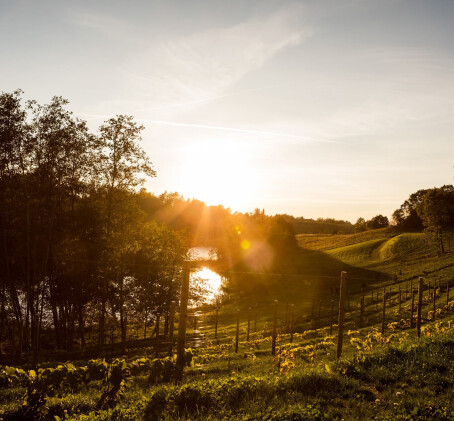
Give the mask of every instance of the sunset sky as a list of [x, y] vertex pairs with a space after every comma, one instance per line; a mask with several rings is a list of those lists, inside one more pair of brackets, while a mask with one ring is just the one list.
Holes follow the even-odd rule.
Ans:
[[0, 1], [0, 91], [25, 90], [25, 97], [47, 103], [54, 94], [70, 99], [70, 108], [94, 130], [107, 118], [120, 113], [131, 114], [144, 125], [143, 146], [152, 159], [159, 176], [147, 182], [146, 188], [153, 192], [172, 191], [244, 212], [263, 207], [267, 213], [288, 213], [303, 217], [369, 218], [379, 213], [389, 216], [415, 190], [452, 183], [454, 172], [454, 1], [388, 0], [324, 1], [211, 0], [149, 1]]

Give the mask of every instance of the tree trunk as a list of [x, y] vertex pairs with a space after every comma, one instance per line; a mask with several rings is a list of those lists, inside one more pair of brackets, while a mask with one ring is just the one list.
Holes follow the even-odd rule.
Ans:
[[83, 306], [81, 306], [79, 307], [78, 316], [78, 329], [80, 342], [82, 347], [85, 348], [86, 344], [85, 339], [84, 329], [85, 331], [83, 312]]
[[164, 317], [164, 336], [167, 337], [169, 328], [169, 313], [170, 312], [166, 311]]
[[98, 343], [100, 345], [104, 345], [105, 343], [105, 329], [106, 309], [106, 300], [107, 299], [103, 298], [101, 303], [101, 307], [99, 321]]

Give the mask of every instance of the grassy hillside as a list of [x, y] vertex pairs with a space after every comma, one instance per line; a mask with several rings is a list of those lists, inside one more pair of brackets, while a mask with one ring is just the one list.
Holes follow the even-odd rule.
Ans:
[[450, 234], [445, 236], [446, 254], [439, 255], [437, 247], [422, 233], [397, 233], [389, 229], [380, 229], [352, 235], [299, 235], [300, 252], [295, 256], [288, 274], [283, 267], [282, 273], [253, 275], [249, 273], [236, 274], [232, 276], [232, 288], [234, 292], [232, 308], [249, 306], [254, 304], [269, 305], [276, 299], [281, 303], [290, 302], [295, 304], [296, 311], [307, 315], [311, 310], [313, 301], [322, 301], [322, 312], [326, 311], [330, 304], [332, 291], [339, 287], [340, 271], [347, 271], [349, 279], [349, 290], [353, 297], [357, 297], [362, 287], [368, 293], [371, 288], [378, 288], [385, 284], [407, 281], [422, 276], [433, 285], [439, 281], [443, 284], [454, 278], [454, 236]]
[[389, 238], [397, 234], [389, 229], [378, 229], [355, 234], [341, 235], [315, 235], [301, 234], [296, 236], [299, 245], [304, 249], [322, 251], [345, 246], [383, 238]]
[[378, 272], [386, 276], [390, 276], [399, 280], [403, 280], [419, 276], [423, 276], [434, 281], [444, 282], [453, 278], [454, 270], [454, 241], [453, 234], [446, 236], [446, 251], [445, 255], [440, 255], [435, 244], [431, 243], [423, 233], [404, 233], [387, 238], [373, 239], [352, 245], [330, 249], [326, 253], [334, 258], [354, 266]]

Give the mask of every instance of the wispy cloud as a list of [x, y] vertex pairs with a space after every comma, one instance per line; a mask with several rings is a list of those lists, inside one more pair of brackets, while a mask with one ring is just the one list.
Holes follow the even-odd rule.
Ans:
[[93, 11], [78, 10], [74, 8], [67, 10], [67, 21], [74, 25], [94, 30], [112, 39], [129, 39], [135, 41], [135, 42], [139, 40], [146, 34], [145, 30], [138, 26], [133, 24], [126, 20], [116, 16], [110, 15], [107, 13], [97, 13]]
[[124, 68], [125, 74], [135, 82], [135, 89], [141, 92], [144, 101], [148, 101], [152, 107], [197, 102], [205, 98], [216, 98], [222, 95], [233, 85], [250, 72], [258, 68], [286, 48], [297, 45], [312, 34], [308, 25], [304, 23], [304, 10], [301, 5], [292, 4], [267, 15], [254, 16], [236, 25], [229, 27], [206, 30], [173, 40], [169, 40], [149, 49], [145, 60], [141, 57], [131, 62], [129, 66]]

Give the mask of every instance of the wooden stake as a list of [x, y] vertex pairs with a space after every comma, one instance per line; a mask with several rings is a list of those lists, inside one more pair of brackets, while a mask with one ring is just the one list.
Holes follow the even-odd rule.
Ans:
[[238, 353], [239, 336], [239, 332], [240, 316], [240, 311], [238, 308], [237, 313], [237, 320], [236, 329], [235, 346], [235, 353]]
[[331, 300], [331, 305], [330, 322], [330, 335], [332, 335], [333, 316], [334, 304], [334, 300]]
[[433, 320], [435, 320], [436, 303], [436, 292], [434, 287], [433, 300]]
[[311, 315], [311, 320], [315, 319], [314, 318], [314, 314], [315, 300], [315, 294], [314, 290], [312, 294], [312, 298]]
[[345, 303], [347, 287], [347, 272], [343, 271], [341, 273], [340, 288], [339, 305], [338, 328], [337, 352], [337, 357], [338, 359], [342, 356], [343, 337], [344, 327], [345, 307]]
[[384, 287], [383, 295], [382, 312], [382, 319], [381, 334], [384, 335], [385, 331], [385, 327], [386, 309], [386, 292]]
[[277, 334], [276, 335], [277, 323], [277, 308], [278, 302], [276, 299], [274, 302], [274, 312], [273, 319], [272, 338], [272, 355], [275, 355], [276, 342], [276, 338]]
[[419, 278], [418, 291], [418, 302], [417, 315], [416, 326], [417, 332], [417, 336], [420, 337], [421, 331], [421, 316], [422, 312], [423, 292], [423, 278], [421, 277]]
[[250, 333], [250, 327], [251, 311], [251, 307], [249, 307], [248, 311], [248, 315], [247, 332], [247, 341], [249, 341]]
[[215, 313], [215, 328], [214, 337], [217, 341], [218, 324], [218, 309], [216, 306]]
[[413, 288], [411, 291], [411, 308], [410, 323], [410, 327], [413, 328], [414, 326], [414, 307], [415, 291]]
[[361, 296], [360, 307], [360, 325], [361, 329], [363, 327], [364, 317], [364, 296]]
[[185, 364], [185, 340], [186, 332], [187, 310], [189, 287], [189, 280], [190, 264], [189, 260], [184, 262], [182, 280], [180, 296], [180, 309], [178, 329], [177, 355], [176, 368], [176, 382], [181, 382], [183, 378], [183, 372]]
[[156, 341], [155, 354], [157, 358], [159, 355], [159, 340], [160, 340], [159, 336], [160, 332], [159, 333], [160, 321], [160, 314], [157, 315], [156, 326]]
[[255, 305], [254, 320], [254, 333], [256, 332], [257, 324], [257, 310], [258, 304]]
[[290, 343], [293, 343], [293, 334], [294, 324], [293, 313], [295, 309], [295, 308], [294, 304], [291, 304], [290, 307]]
[[286, 327], [288, 327], [289, 317], [289, 304], [290, 303], [286, 302], [286, 308], [285, 319], [285, 323], [284, 323]]
[[449, 294], [450, 284], [448, 279], [447, 284], [447, 291], [446, 300], [446, 304], [449, 305]]

